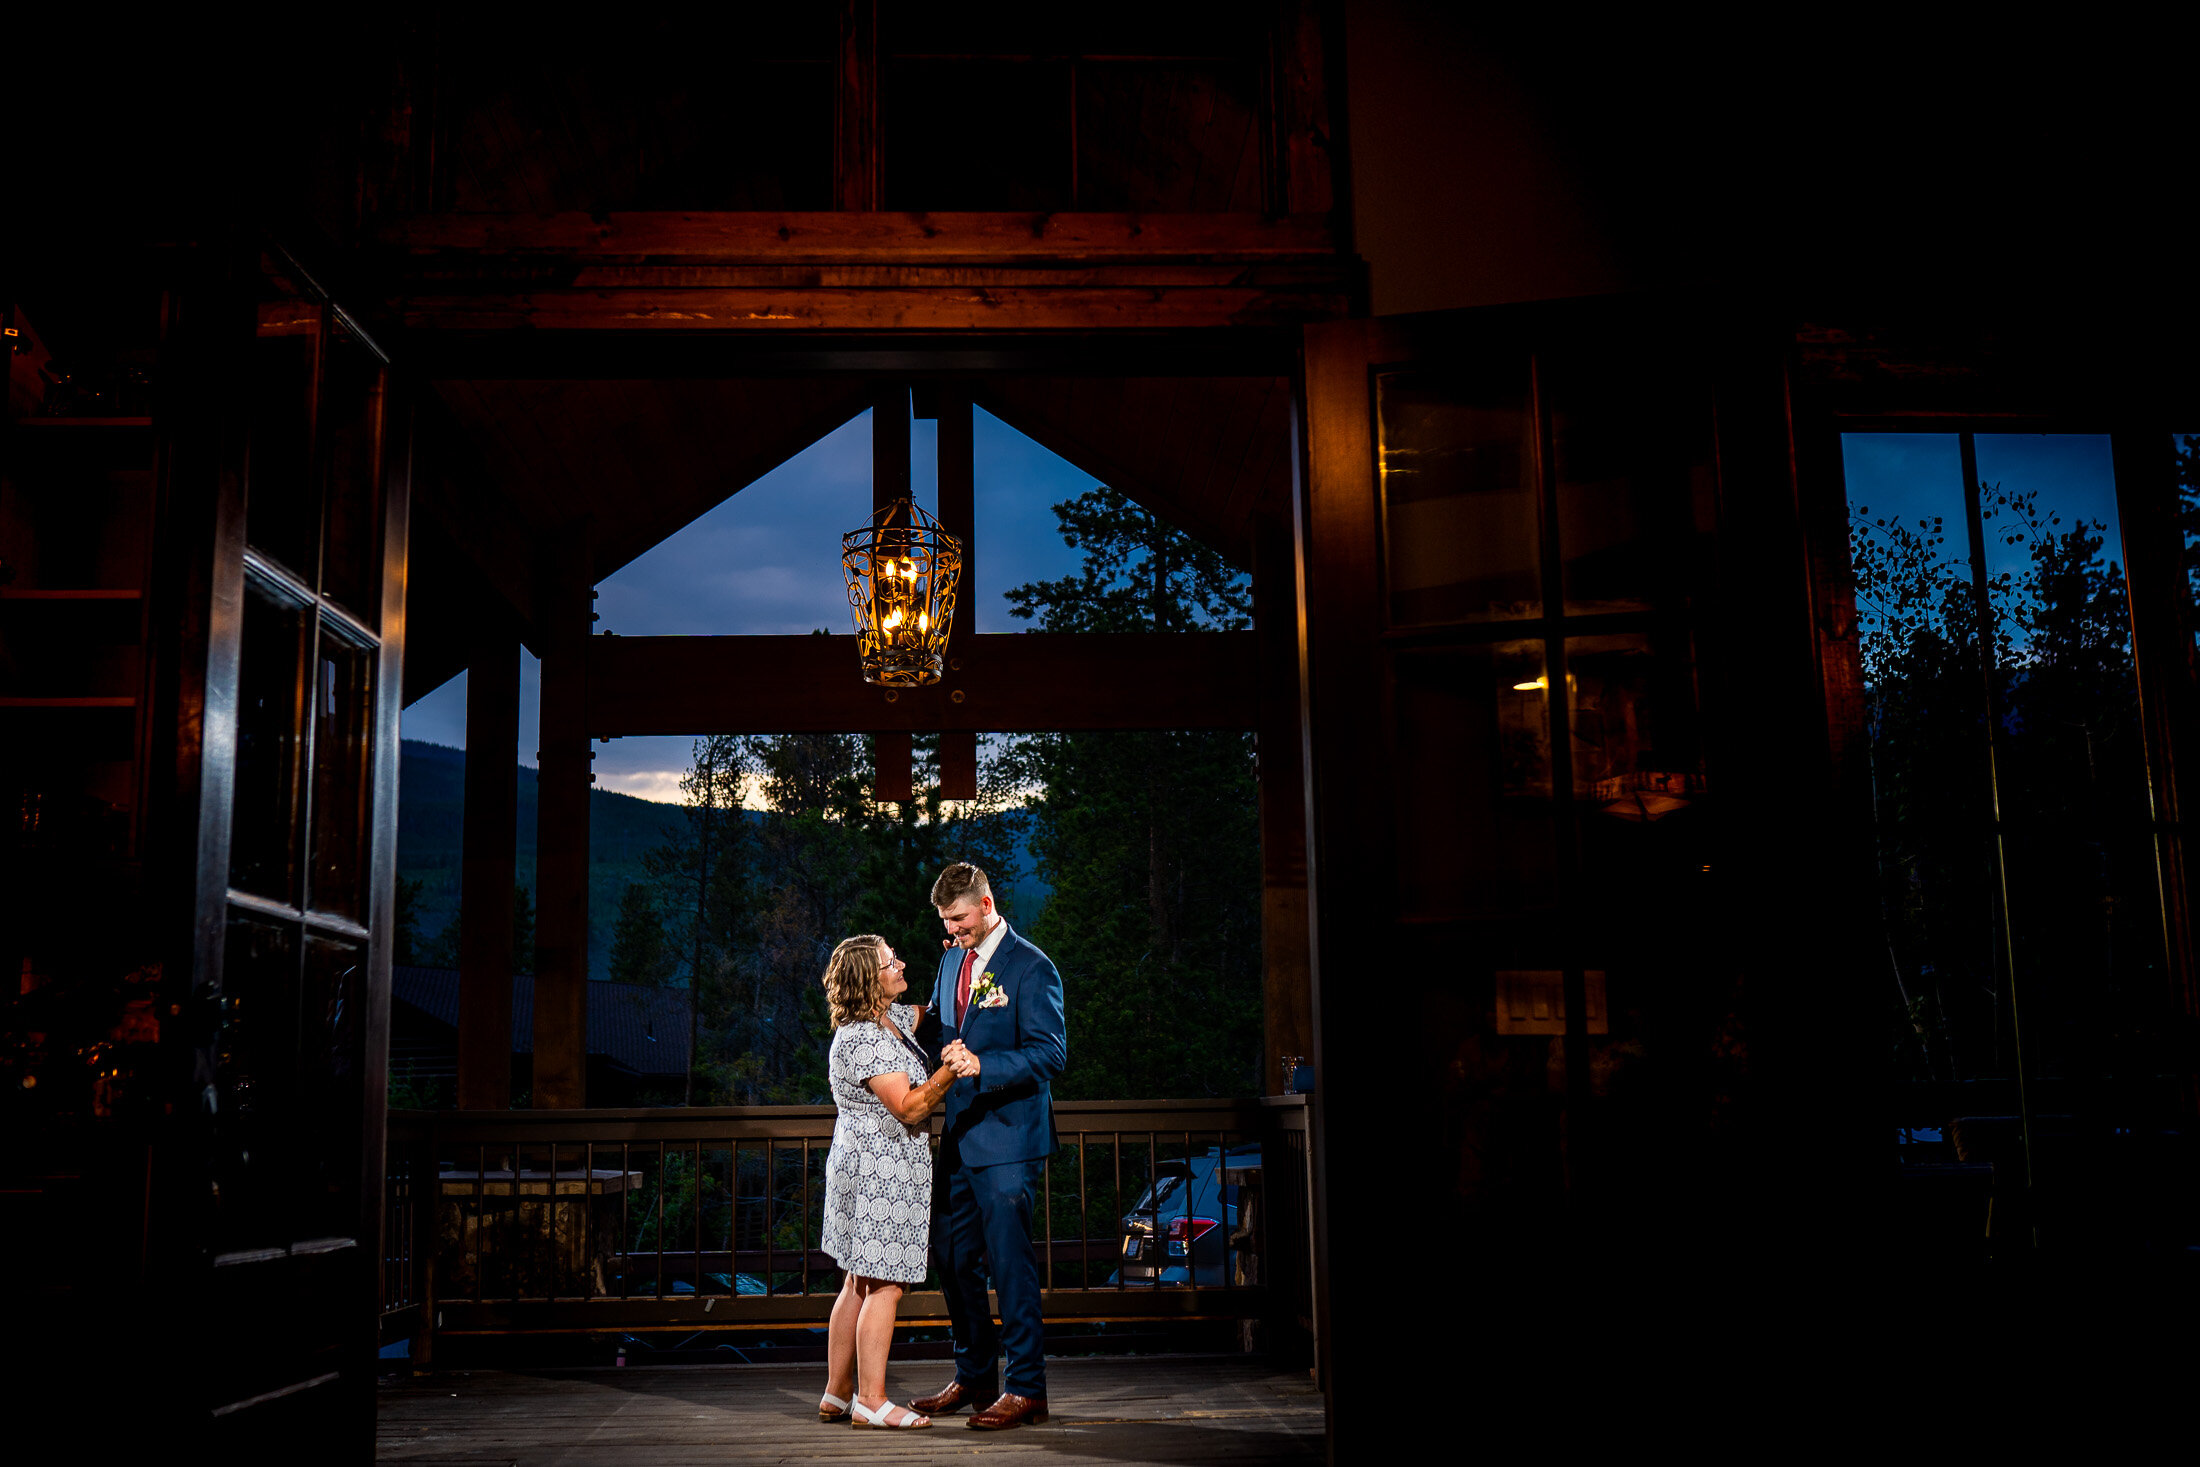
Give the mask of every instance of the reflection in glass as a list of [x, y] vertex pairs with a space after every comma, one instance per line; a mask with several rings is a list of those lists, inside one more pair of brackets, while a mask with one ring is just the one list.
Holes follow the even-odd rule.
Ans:
[[2112, 1041], [2164, 986], [2145, 759], [2108, 439], [2103, 435], [1979, 435], [1976, 449], [2001, 709], [1998, 766], [2016, 977], [2025, 1010], [2025, 1044], [2042, 1077], [2106, 1076], [2120, 1067]]
[[[2179, 521], [2184, 528], [2182, 564], [2185, 578], [2185, 592], [2189, 603], [2200, 605], [2200, 434], [2179, 433], [2171, 435]], [[2200, 618], [2193, 618], [2195, 644], [2200, 646]]]
[[215, 1049], [215, 1201], [217, 1251], [283, 1245], [291, 1241], [291, 1187], [285, 1171], [294, 1149], [291, 1125], [295, 1110], [298, 954], [294, 929], [232, 911], [227, 926], [221, 989], [221, 1022]]
[[323, 408], [324, 476], [326, 544], [322, 565], [322, 591], [372, 628], [377, 624], [380, 596], [380, 483], [384, 369], [370, 349], [339, 322], [331, 324]]
[[230, 886], [288, 904], [298, 901], [298, 805], [304, 718], [301, 677], [312, 620], [309, 611], [277, 598], [257, 582], [248, 579], [241, 639], [230, 873]]
[[1543, 387], [1551, 423], [1565, 606], [1568, 615], [1645, 610], [1685, 598], [1715, 526], [1716, 486], [1710, 396], [1684, 376], [1645, 375], [1639, 361], [1578, 355], [1550, 357], [1542, 363]]
[[321, 307], [285, 296], [261, 303], [257, 338], [253, 349], [246, 487], [247, 542], [310, 584], [313, 579], [319, 529], [311, 461], [317, 377]]
[[314, 1139], [301, 1158], [298, 1237], [353, 1236], [359, 1227], [359, 1206], [363, 1041], [363, 1007], [366, 1001], [366, 951], [362, 944], [311, 934], [307, 935], [299, 1019], [299, 1083], [297, 1122], [300, 1134]]
[[1550, 730], [1542, 643], [1520, 641], [1400, 655], [1397, 660], [1394, 711], [1400, 904], [1408, 921], [1495, 915], [1552, 904], [1555, 848], [1552, 819]]
[[1384, 565], [1389, 614], [1393, 625], [1422, 625], [1529, 618], [1542, 614], [1538, 519], [1527, 360], [1522, 357], [1494, 371], [1424, 371], [1383, 373], [1377, 378], [1380, 489], [1384, 520]]
[[313, 754], [312, 885], [309, 901], [314, 908], [360, 921], [365, 908], [366, 834], [368, 829], [369, 761], [372, 733], [374, 654], [370, 649], [352, 645], [335, 635], [335, 622], [324, 619], [319, 651], [314, 663], [315, 734]]
[[[2053, 1083], [2133, 1079], [2144, 1060], [2128, 1039], [2161, 1001], [2162, 936], [2145, 765], [2107, 440], [2076, 435], [1981, 435], [1974, 440], [1989, 603], [1983, 629], [1976, 601], [1958, 435], [1850, 435], [1844, 438], [1881, 905], [1887, 923], [1895, 1038], [1903, 1080], [1914, 1085], [2009, 1081], [2017, 1066], [2007, 970], [2013, 968], [2033, 1077]], [[1989, 759], [1982, 639], [1999, 714]], [[1992, 802], [1999, 793], [2005, 871], [1996, 869]], [[1990, 1102], [2014, 1110], [2013, 1089]]]
[[1632, 634], [1570, 638], [1567, 643], [1569, 716], [1575, 796], [1620, 819], [1657, 819], [1684, 806], [1703, 794], [1702, 761], [1692, 661], [1683, 645], [1674, 656], [1660, 657], [1650, 634]]

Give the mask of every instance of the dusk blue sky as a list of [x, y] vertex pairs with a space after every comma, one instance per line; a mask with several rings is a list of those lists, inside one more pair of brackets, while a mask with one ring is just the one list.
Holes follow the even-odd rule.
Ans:
[[[1850, 506], [1869, 510], [1871, 519], [1899, 520], [1913, 530], [1920, 519], [1941, 516], [1947, 538], [1944, 550], [1960, 561], [1968, 556], [1959, 438], [1954, 433], [1843, 434], [1843, 462]], [[2120, 567], [2124, 558], [2116, 507], [2110, 441], [2106, 435], [1979, 434], [1975, 440], [1980, 481], [2008, 492], [2038, 491], [2041, 512], [2061, 514], [2060, 533], [2081, 519], [2105, 524], [2103, 553]], [[2031, 562], [2026, 544], [2008, 545], [1989, 522], [1985, 539], [1989, 576], [2025, 570]]]
[[[871, 414], [865, 413], [741, 491], [598, 585], [599, 629], [630, 635], [804, 634], [823, 626], [842, 636], [852, 629], [840, 564], [840, 536], [870, 516]], [[1012, 619], [1004, 593], [1013, 586], [1073, 573], [1080, 557], [1062, 541], [1051, 506], [1094, 487], [1097, 481], [980, 409], [975, 416], [976, 630], [990, 634], [1029, 629], [1030, 623]], [[677, 779], [688, 766], [692, 739], [634, 737], [596, 745], [598, 786], [654, 799], [677, 799]], [[403, 712], [403, 737], [464, 747], [466, 679], [463, 674]], [[937, 510], [936, 423], [912, 424], [912, 484], [919, 503]], [[534, 766], [539, 707], [539, 662], [523, 653], [519, 760]]]
[[[802, 634], [824, 626], [841, 635], [851, 629], [839, 562], [840, 537], [870, 513], [870, 415], [866, 412], [724, 502], [599, 585], [599, 629], [627, 635]], [[975, 420], [977, 623], [980, 633], [1016, 632], [1030, 625], [1012, 618], [1004, 594], [1012, 586], [1073, 573], [1080, 557], [1061, 540], [1051, 506], [1093, 487], [1093, 478], [980, 409]], [[1844, 434], [1842, 443], [1849, 502], [1882, 517], [1945, 516], [1952, 550], [1962, 554], [1963, 486], [1955, 434]], [[2035, 488], [2067, 524], [2080, 516], [2106, 522], [2108, 556], [2123, 562], [2107, 436], [1980, 434], [1977, 449], [1981, 479], [2011, 490]], [[597, 745], [598, 786], [655, 799], [677, 799], [677, 779], [689, 764], [689, 738], [625, 738]], [[404, 712], [403, 736], [464, 747], [466, 678], [462, 675]], [[912, 430], [913, 487], [920, 504], [936, 509], [936, 424], [917, 421]], [[524, 653], [519, 760], [534, 765], [539, 701], [539, 662]], [[1990, 569], [2021, 570], [2026, 552], [1988, 537]]]
[[[2106, 555], [2119, 565], [2123, 560], [2109, 438], [2105, 435], [2047, 434], [1980, 434], [1975, 438], [1980, 480], [2008, 491], [2038, 489], [2042, 507], [2061, 513], [2066, 527], [2080, 517], [2106, 523]], [[1962, 550], [1964, 490], [1958, 435], [1918, 433], [1843, 434], [1844, 467], [1850, 505], [1870, 508], [1873, 519], [1899, 516], [1906, 524], [1937, 514], [1946, 519], [1952, 549]], [[1989, 572], [2021, 569], [2030, 562], [2023, 547], [2007, 547], [1988, 535]]]

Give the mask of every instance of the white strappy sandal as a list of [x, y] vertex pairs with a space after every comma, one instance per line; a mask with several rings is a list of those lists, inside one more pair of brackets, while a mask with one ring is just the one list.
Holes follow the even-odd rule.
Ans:
[[825, 1391], [821, 1396], [818, 1412], [819, 1422], [834, 1424], [845, 1422], [850, 1419], [850, 1402]]
[[[857, 1401], [851, 1405], [854, 1428], [912, 1429], [930, 1427], [931, 1418], [907, 1410], [888, 1401], [874, 1411]], [[889, 1413], [897, 1410], [904, 1411], [903, 1420], [888, 1420]]]

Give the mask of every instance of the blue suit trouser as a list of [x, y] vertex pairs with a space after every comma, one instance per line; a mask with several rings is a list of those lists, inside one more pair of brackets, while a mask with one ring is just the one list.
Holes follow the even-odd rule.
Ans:
[[[961, 1166], [950, 1150], [943, 1149], [933, 1191], [932, 1241], [952, 1328], [957, 1380], [984, 1404], [991, 1403], [1001, 1353], [1007, 1356], [1006, 1390], [1017, 1395], [1045, 1398], [1040, 1270], [1031, 1238], [1031, 1222], [1045, 1162], [1033, 1160], [978, 1167]], [[986, 1296], [988, 1275], [998, 1298], [1000, 1322], [997, 1328]]]

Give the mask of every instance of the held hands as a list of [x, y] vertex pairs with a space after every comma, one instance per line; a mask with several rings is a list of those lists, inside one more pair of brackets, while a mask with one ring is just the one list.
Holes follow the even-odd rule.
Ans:
[[941, 1054], [942, 1060], [959, 1078], [975, 1078], [980, 1074], [982, 1066], [978, 1056], [967, 1048], [963, 1041], [956, 1039], [945, 1046]]

